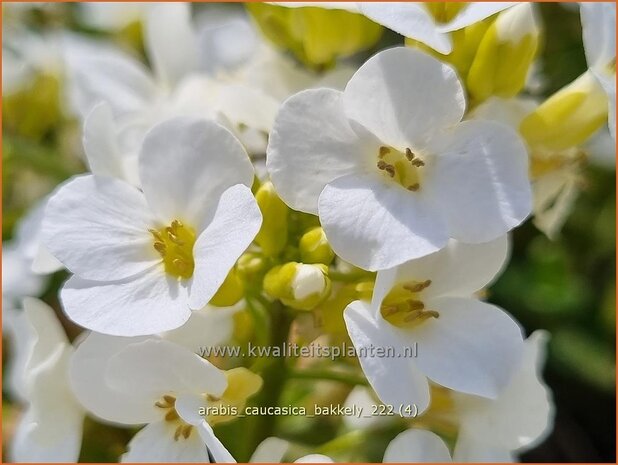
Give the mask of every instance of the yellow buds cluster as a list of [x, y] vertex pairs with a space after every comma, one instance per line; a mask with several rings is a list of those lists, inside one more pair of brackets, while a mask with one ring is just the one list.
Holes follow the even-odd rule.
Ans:
[[329, 9], [318, 7], [286, 7], [262, 3], [248, 3], [246, 7], [266, 38], [278, 47], [292, 52], [296, 58], [311, 68], [319, 70], [333, 65], [337, 58], [348, 56], [371, 47], [378, 41], [382, 33], [382, 27], [360, 14], [342, 9]]
[[330, 294], [331, 286], [327, 266], [322, 264], [306, 264], [294, 262], [290, 262], [271, 269], [264, 278], [263, 284], [265, 292], [272, 297], [280, 300], [287, 306], [300, 310], [311, 310], [325, 300]]

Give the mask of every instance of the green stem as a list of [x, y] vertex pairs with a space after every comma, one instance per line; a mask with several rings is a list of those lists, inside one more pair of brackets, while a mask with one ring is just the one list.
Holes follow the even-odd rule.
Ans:
[[324, 370], [312, 369], [304, 369], [300, 370], [290, 370], [289, 373], [290, 378], [298, 379], [327, 380], [338, 381], [347, 384], [368, 386], [368, 381], [364, 377], [348, 373]]
[[[260, 392], [253, 405], [265, 407], [279, 405], [281, 395], [288, 375], [285, 357], [270, 358], [260, 373], [264, 381]], [[280, 302], [276, 301], [270, 304], [269, 310], [271, 321], [271, 346], [281, 347], [288, 339], [290, 326], [292, 322], [292, 316]], [[249, 430], [253, 433], [246, 442], [247, 446], [245, 452], [246, 459], [264, 439], [274, 435], [277, 416], [252, 416]]]

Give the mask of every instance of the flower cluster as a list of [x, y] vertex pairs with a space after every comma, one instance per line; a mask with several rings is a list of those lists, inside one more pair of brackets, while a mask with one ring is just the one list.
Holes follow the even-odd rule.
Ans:
[[[615, 137], [615, 4], [586, 2], [580, 8], [588, 72], [549, 96], [534, 98], [535, 68], [543, 30], [535, 5], [527, 3], [322, 3], [249, 4], [245, 9], [211, 9], [198, 16], [184, 3], [84, 4], [75, 8], [84, 32], [32, 35], [20, 22], [5, 32], [3, 85], [8, 118], [29, 134], [45, 134], [53, 120], [25, 120], [18, 110], [50, 85], [56, 88], [60, 112], [79, 129], [86, 170], [59, 183], [21, 221], [3, 255], [3, 327], [12, 347], [7, 389], [26, 408], [10, 444], [12, 461], [78, 461], [85, 418], [126, 430], [129, 441], [122, 462], [279, 462], [286, 458], [308, 463], [356, 458], [354, 437], [382, 429], [391, 432], [381, 451], [384, 462], [510, 461], [542, 441], [552, 429], [554, 410], [551, 393], [541, 378], [548, 333], [540, 330], [527, 335], [513, 315], [486, 301], [486, 290], [509, 263], [511, 231], [529, 219], [549, 238], [557, 236], [576, 198], [592, 139]], [[302, 441], [301, 418], [252, 417], [244, 407], [310, 403], [361, 407], [365, 415], [348, 419], [318, 448]], [[309, 347], [349, 343], [356, 351], [333, 359], [248, 356], [246, 345], [279, 347], [287, 342]], [[69, 272], [57, 293], [64, 328], [53, 309], [37, 298], [48, 285], [47, 276], [60, 270]], [[300, 379], [312, 379], [323, 388], [285, 391]], [[398, 43], [383, 48], [380, 37], [397, 33]]]

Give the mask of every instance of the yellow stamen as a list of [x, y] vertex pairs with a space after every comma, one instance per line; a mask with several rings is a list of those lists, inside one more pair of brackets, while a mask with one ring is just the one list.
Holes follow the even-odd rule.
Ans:
[[164, 266], [167, 273], [178, 278], [187, 279], [193, 275], [194, 267], [193, 248], [196, 238], [195, 231], [178, 220], [173, 220], [170, 226], [158, 230], [148, 229], [154, 239], [153, 246], [163, 259]]
[[431, 318], [439, 318], [439, 313], [434, 310], [427, 310], [424, 302], [420, 298], [419, 293], [431, 285], [431, 280], [413, 281], [400, 283], [393, 287], [383, 300], [381, 304], [380, 310], [382, 317], [397, 327], [406, 328], [414, 327]]
[[420, 173], [419, 168], [424, 167], [425, 163], [420, 157], [409, 148], [406, 148], [404, 153], [401, 152], [391, 147], [384, 146], [380, 146], [378, 153], [377, 168], [403, 187], [410, 191], [415, 192], [420, 189]]

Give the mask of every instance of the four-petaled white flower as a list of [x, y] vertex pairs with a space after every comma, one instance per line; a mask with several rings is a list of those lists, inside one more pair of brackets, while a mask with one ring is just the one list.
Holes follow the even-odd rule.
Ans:
[[84, 327], [107, 334], [129, 336], [152, 334], [177, 328], [189, 318], [191, 311], [204, 307], [215, 293], [238, 258], [250, 244], [261, 226], [261, 213], [249, 188], [254, 176], [251, 162], [241, 145], [228, 130], [213, 122], [188, 118], [176, 118], [160, 124], [146, 136], [139, 159], [139, 171], [142, 190], [114, 178], [88, 175], [76, 177], [61, 187], [49, 200], [43, 227], [44, 240], [48, 248], [74, 275], [61, 290], [62, 304], [68, 316]]
[[365, 63], [350, 80], [343, 93], [326, 89], [304, 91], [288, 99], [280, 109], [268, 146], [267, 165], [273, 184], [282, 198], [291, 208], [318, 215], [331, 246], [341, 258], [368, 270], [385, 269], [442, 249], [450, 238], [472, 243], [487, 242], [500, 236], [523, 221], [532, 209], [526, 149], [515, 131], [503, 125], [484, 121], [461, 121], [465, 108], [464, 92], [453, 68], [419, 51], [401, 47], [380, 52]]
[[[470, 245], [451, 241], [447, 247], [439, 252], [378, 273], [371, 303], [356, 300], [343, 312], [348, 332], [356, 348], [361, 366], [370, 383], [381, 400], [388, 405], [415, 405], [420, 413], [428, 407], [430, 398], [428, 379], [440, 385], [463, 392], [494, 399], [506, 385], [522, 356], [523, 340], [520, 327], [507, 313], [497, 307], [477, 300], [473, 295], [490, 283], [504, 265], [507, 255], [507, 238], [503, 237], [486, 244]], [[395, 353], [384, 357], [370, 347], [394, 348]]]
[[[92, 333], [77, 349], [71, 365], [71, 381], [77, 396], [87, 409], [103, 420], [117, 424], [133, 425], [146, 424], [130, 441], [127, 452], [122, 458], [122, 462], [210, 462], [209, 455], [217, 462], [235, 462], [230, 454], [215, 436], [209, 423], [231, 420], [235, 417], [211, 414], [209, 408], [232, 406], [242, 409], [247, 398], [255, 393], [261, 386], [261, 378], [242, 367], [223, 372], [186, 347], [156, 337], [140, 338], [121, 338]], [[93, 362], [98, 372], [94, 373]]]

